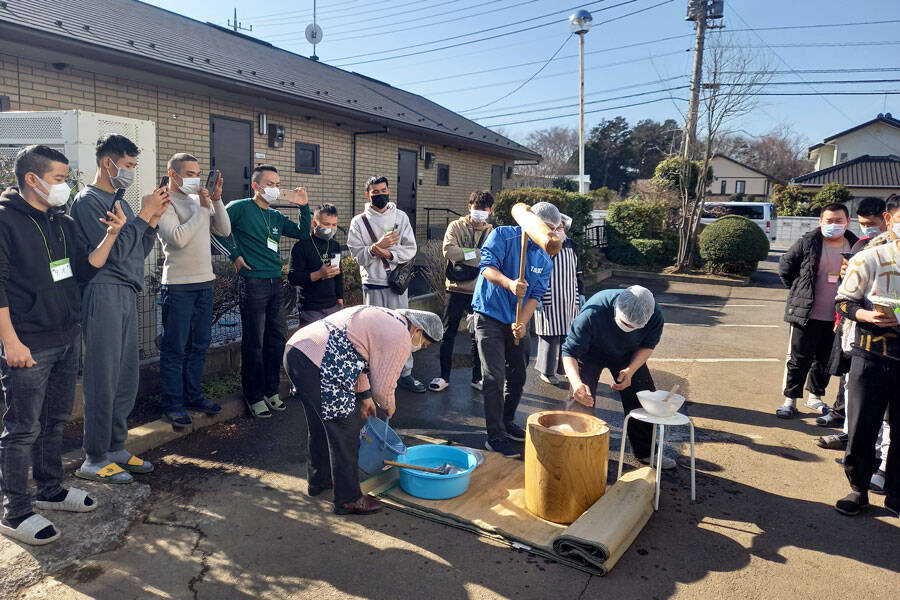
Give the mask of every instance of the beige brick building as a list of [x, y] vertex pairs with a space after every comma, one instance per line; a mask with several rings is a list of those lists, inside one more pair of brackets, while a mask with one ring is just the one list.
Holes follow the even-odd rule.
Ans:
[[[10, 11], [0, 11], [0, 99], [13, 111], [76, 109], [152, 121], [156, 124], [158, 175], [163, 175], [167, 158], [176, 151], [196, 154], [203, 168], [220, 167], [226, 179], [226, 200], [249, 196], [248, 168], [263, 163], [276, 165], [284, 185], [308, 187], [312, 204], [328, 201], [338, 206], [344, 224], [364, 206], [364, 182], [370, 175], [383, 174], [390, 178], [393, 200], [415, 220], [418, 238], [425, 239], [426, 208], [463, 210], [469, 193], [475, 189], [499, 189], [516, 159], [533, 161], [539, 157], [527, 149], [425, 99], [371, 79], [306, 59], [225, 29], [191, 20], [132, 0], [106, 2], [66, 1], [30, 3], [35, 11], [44, 3], [47, 9], [14, 20]], [[270, 145], [270, 130], [273, 126], [284, 130], [282, 147]], [[120, 20], [101, 10], [101, 4], [119, 8]], [[296, 162], [302, 151], [303, 166]]]

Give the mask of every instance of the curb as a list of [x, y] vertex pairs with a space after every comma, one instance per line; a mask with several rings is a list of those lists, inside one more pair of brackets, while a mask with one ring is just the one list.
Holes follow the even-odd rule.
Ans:
[[[161, 420], [157, 420], [129, 429], [126, 449], [137, 456], [165, 444], [216, 424], [236, 418], [247, 413], [247, 409], [241, 392], [236, 392], [217, 401], [223, 409], [216, 415], [211, 416], [191, 411], [192, 425], [188, 427], [176, 429], [169, 423]], [[62, 458], [64, 472], [73, 471], [79, 467], [84, 459], [83, 449], [78, 449], [65, 453]]]
[[691, 275], [667, 274], [640, 271], [620, 270], [615, 270], [612, 272], [614, 277], [626, 279], [630, 278], [642, 280], [693, 283], [734, 287], [746, 287], [750, 285], [750, 277], [744, 276], [737, 276], [733, 278], [719, 277], [703, 277]]

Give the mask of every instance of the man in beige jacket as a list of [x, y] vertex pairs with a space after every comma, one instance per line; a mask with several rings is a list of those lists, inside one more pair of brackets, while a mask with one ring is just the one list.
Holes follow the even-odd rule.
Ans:
[[[449, 262], [445, 284], [448, 294], [443, 320], [444, 332], [440, 352], [441, 375], [433, 379], [429, 385], [429, 389], [436, 392], [446, 389], [449, 383], [454, 345], [460, 321], [465, 314], [472, 314], [471, 301], [479, 271], [478, 266], [481, 256], [480, 247], [494, 227], [486, 221], [492, 212], [494, 200], [489, 191], [473, 191], [468, 202], [468, 214], [450, 223], [445, 233], [443, 244], [443, 255]], [[472, 339], [473, 368], [472, 373], [472, 386], [479, 391], [482, 387], [480, 359], [473, 334]]]

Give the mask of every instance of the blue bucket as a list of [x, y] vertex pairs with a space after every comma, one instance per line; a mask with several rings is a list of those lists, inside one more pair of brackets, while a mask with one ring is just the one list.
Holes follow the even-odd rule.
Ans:
[[406, 451], [406, 447], [398, 435], [389, 427], [388, 420], [383, 421], [376, 417], [370, 415], [365, 426], [360, 430], [359, 468], [370, 474], [379, 473], [384, 467], [383, 460], [396, 460], [398, 456]]
[[463, 470], [459, 473], [443, 475], [399, 468], [399, 480], [401, 487], [406, 493], [419, 498], [437, 500], [453, 498], [465, 492], [469, 485], [471, 472], [477, 467], [478, 459], [474, 454], [458, 448], [445, 445], [431, 445], [427, 444], [408, 448], [405, 454], [397, 459], [398, 462], [436, 468], [448, 463]]

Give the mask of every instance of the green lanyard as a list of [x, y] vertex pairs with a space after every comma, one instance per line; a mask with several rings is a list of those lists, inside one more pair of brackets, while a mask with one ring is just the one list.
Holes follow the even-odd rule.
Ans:
[[315, 243], [314, 236], [309, 236], [311, 237], [310, 241], [311, 241], [314, 248], [322, 263], [326, 264], [327, 261], [326, 258], [329, 254], [328, 249], [330, 244], [330, 240], [326, 240], [325, 249], [325, 255], [323, 256], [319, 251]]
[[[54, 262], [52, 257], [46, 237], [38, 223], [29, 214], [29, 218], [30, 218], [37, 228], [42, 237], [48, 256], [48, 260], [52, 263]], [[62, 235], [64, 247], [64, 251], [63, 260], [68, 259], [67, 252], [67, 247], [66, 240], [63, 228], [60, 225], [60, 231]]]
[[260, 209], [261, 213], [261, 217], [266, 227], [265, 232], [266, 237], [269, 238], [271, 237], [270, 228], [271, 230], [270, 224], [271, 220], [268, 209]]

